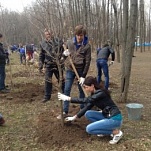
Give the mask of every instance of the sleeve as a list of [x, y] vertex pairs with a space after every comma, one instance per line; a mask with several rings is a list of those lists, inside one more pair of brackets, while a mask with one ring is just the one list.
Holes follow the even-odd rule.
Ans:
[[85, 58], [85, 67], [84, 68], [82, 77], [84, 77], [85, 78], [89, 69], [91, 60], [91, 47], [89, 44], [90, 47], [88, 47]]
[[43, 67], [44, 62], [45, 58], [45, 53], [41, 45], [40, 44], [40, 48], [39, 59], [39, 69], [42, 69]]
[[106, 97], [106, 95], [104, 91], [100, 90], [99, 91], [92, 95], [84, 98], [71, 98], [71, 103], [85, 104], [86, 103], [92, 103], [97, 100], [100, 99], [104, 99], [102, 98]]
[[84, 98], [71, 98], [71, 103], [75, 103], [80, 104], [90, 103], [94, 101], [92, 99], [91, 101], [91, 96]]
[[0, 59], [3, 59], [7, 57], [7, 54], [2, 52], [1, 50], [0, 53]]
[[110, 46], [109, 50], [111, 54], [112, 58], [112, 61], [116, 60], [115, 59], [115, 52]]
[[77, 117], [80, 118], [86, 113], [86, 111], [91, 109], [94, 105], [91, 103], [87, 103], [84, 108], [80, 110], [77, 114]]

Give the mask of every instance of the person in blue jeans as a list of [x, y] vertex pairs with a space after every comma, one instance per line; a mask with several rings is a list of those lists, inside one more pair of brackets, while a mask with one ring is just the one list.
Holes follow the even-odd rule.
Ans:
[[2, 43], [3, 39], [3, 35], [1, 33], [0, 35], [0, 93], [9, 93], [10, 91], [10, 90], [6, 88], [5, 83], [5, 76], [6, 78], [5, 68], [7, 55], [5, 51]]
[[[58, 95], [58, 99], [61, 100], [65, 101], [69, 101], [72, 103], [76, 103], [80, 104], [81, 103], [86, 104], [84, 108], [81, 110], [75, 115], [71, 117], [67, 117], [66, 116], [65, 121], [73, 121], [77, 118], [81, 118], [84, 114], [86, 118], [91, 122], [86, 128], [87, 133], [95, 135], [100, 136], [108, 135], [112, 137], [112, 140], [109, 141], [110, 144], [116, 144], [122, 138], [123, 134], [123, 133], [120, 129], [120, 128], [122, 124], [122, 116], [121, 112], [117, 106], [113, 101], [109, 93], [105, 88], [101, 88], [99, 84], [97, 82], [96, 78], [92, 77], [93, 76], [88, 76], [85, 80], [83, 86], [85, 90], [91, 94], [90, 96], [83, 98], [73, 98], [63, 94], [62, 95], [59, 91]], [[92, 110], [90, 110], [90, 109], [95, 106], [100, 109], [100, 111]]]
[[100, 84], [100, 83], [102, 80], [102, 71], [103, 71], [105, 78], [105, 84], [104, 84], [106, 89], [108, 90], [109, 86], [109, 74], [108, 63], [108, 59], [111, 53], [112, 59], [110, 63], [111, 64], [113, 64], [115, 59], [115, 54], [114, 50], [110, 47], [108, 46], [110, 45], [106, 44], [98, 51], [100, 52], [97, 52], [97, 58], [96, 62], [98, 74], [97, 75], [97, 80], [99, 84]]
[[[78, 85], [79, 93], [79, 97], [82, 98], [85, 96], [83, 91], [81, 87], [84, 81], [90, 66], [91, 58], [91, 47], [88, 41], [88, 37], [86, 35], [86, 30], [84, 26], [83, 25], [79, 25], [75, 27], [75, 35], [72, 40], [68, 40], [66, 46], [67, 44], [67, 49], [65, 50], [63, 54], [64, 54], [66, 58], [65, 62], [66, 74], [65, 81], [65, 85], [64, 94], [70, 96], [72, 85], [76, 76], [72, 68], [71, 63], [68, 56], [70, 55], [70, 57], [80, 78], [79, 81]], [[67, 101], [65, 101], [63, 105], [63, 112], [65, 118], [68, 114], [69, 110], [69, 102]], [[61, 119], [61, 115], [60, 115], [56, 117], [59, 119]], [[80, 107], [81, 109], [84, 107], [83, 103]]]

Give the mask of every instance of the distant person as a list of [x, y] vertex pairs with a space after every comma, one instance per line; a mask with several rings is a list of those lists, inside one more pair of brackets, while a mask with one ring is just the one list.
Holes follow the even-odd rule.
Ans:
[[9, 51], [6, 47], [5, 49], [6, 57], [6, 64], [9, 65], [10, 61], [9, 55], [10, 55]]
[[33, 60], [34, 58], [33, 54], [34, 56], [34, 48], [33, 44], [28, 44], [25, 46], [26, 56], [26, 60], [29, 61]]
[[12, 52], [12, 53], [18, 49], [17, 45], [12, 45], [11, 44], [10, 49]]
[[107, 91], [109, 87], [109, 74], [108, 63], [108, 59], [111, 53], [112, 59], [110, 63], [111, 64], [113, 64], [115, 59], [115, 53], [113, 49], [107, 44], [105, 44], [99, 51], [97, 55], [97, 61], [96, 59], [97, 63], [97, 72], [98, 70], [97, 76], [97, 80], [99, 84], [100, 84], [100, 83], [102, 80], [102, 71], [103, 71], [105, 78], [105, 87]]
[[20, 45], [19, 51], [20, 55], [20, 64], [23, 64], [23, 60], [25, 64], [26, 62], [25, 47], [24, 49], [23, 45]]
[[6, 75], [5, 68], [6, 63], [7, 55], [5, 51], [2, 43], [3, 39], [3, 35], [1, 33], [0, 36], [0, 93], [6, 93], [10, 92], [10, 90], [6, 88], [5, 83], [5, 79]]
[[[115, 103], [113, 101], [110, 95], [106, 89], [100, 87], [100, 86], [97, 82], [96, 78], [92, 77], [93, 76], [88, 76], [85, 80], [83, 86], [86, 91], [91, 94], [90, 96], [83, 98], [76, 98], [70, 97], [66, 95], [59, 93], [58, 94], [58, 99], [63, 101], [67, 101], [73, 103], [81, 104], [86, 104], [84, 108], [80, 110], [77, 114], [72, 117], [67, 117], [66, 116], [65, 121], [73, 121], [77, 119], [75, 118], [81, 118], [84, 114], [86, 118], [91, 122], [86, 128], [87, 133], [94, 135], [101, 136], [108, 135], [113, 137], [112, 140], [109, 141], [110, 144], [115, 144], [119, 142], [123, 135], [123, 133], [120, 129], [120, 128], [122, 124], [122, 115], [119, 109]], [[95, 106], [102, 111], [100, 111], [90, 110], [90, 109]]]

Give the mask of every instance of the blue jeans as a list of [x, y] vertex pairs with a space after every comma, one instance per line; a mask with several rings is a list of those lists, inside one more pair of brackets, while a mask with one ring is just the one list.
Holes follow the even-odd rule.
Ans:
[[[70, 70], [67, 70], [66, 73], [65, 85], [64, 94], [68, 96], [70, 96], [71, 88], [73, 83], [76, 76], [74, 72]], [[63, 111], [67, 114], [69, 109], [69, 101], [64, 101]], [[79, 98], [84, 98], [85, 96], [83, 91], [80, 85], [78, 83], [79, 94]], [[82, 70], [77, 70], [77, 71], [79, 75], [79, 77], [81, 77], [83, 72]], [[84, 106], [82, 103], [80, 106], [81, 110]]]
[[112, 134], [113, 130], [115, 129], [119, 129], [122, 123], [122, 120], [113, 120], [112, 118], [110, 119], [104, 117], [101, 112], [90, 110], [85, 113], [85, 117], [92, 122], [91, 124], [87, 125], [86, 129], [87, 133], [96, 135], [99, 134], [108, 135]]
[[101, 80], [102, 74], [102, 69], [105, 77], [105, 87], [108, 91], [109, 83], [109, 74], [107, 60], [105, 59], [98, 59], [97, 62], [97, 67], [98, 73], [97, 78], [97, 82], [100, 83], [102, 79]]
[[[52, 79], [53, 73], [58, 81], [59, 83], [59, 77], [60, 79], [59, 74], [59, 72], [56, 68], [54, 71], [53, 67], [49, 67], [51, 68], [46, 68], [45, 79], [45, 94], [44, 98], [49, 100], [51, 98], [52, 88]], [[65, 84], [63, 83], [65, 83], [62, 79], [62, 92], [64, 92], [64, 90]], [[63, 76], [63, 72], [62, 70], [62, 74]]]
[[6, 78], [5, 69], [5, 65], [0, 65], [0, 90], [6, 89], [5, 88], [5, 76]]

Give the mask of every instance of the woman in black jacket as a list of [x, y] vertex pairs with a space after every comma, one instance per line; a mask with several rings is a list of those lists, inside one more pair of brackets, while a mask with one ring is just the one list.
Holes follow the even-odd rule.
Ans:
[[[123, 132], [120, 130], [118, 129], [121, 127], [122, 121], [122, 116], [120, 111], [116, 105], [111, 98], [111, 97], [107, 90], [103, 89], [101, 89], [97, 82], [96, 78], [90, 76], [86, 78], [83, 86], [87, 92], [91, 93], [91, 96], [84, 98], [72, 98], [60, 93], [58, 93], [58, 99], [61, 100], [66, 101], [70, 101], [71, 103], [75, 103], [82, 104], [80, 103], [86, 104], [84, 108], [79, 111], [75, 116], [71, 117], [68, 117], [64, 120], [69, 121], [73, 121], [77, 118], [79, 118], [85, 114], [85, 117], [93, 123], [89, 124], [86, 128], [86, 131], [90, 134], [99, 135], [97, 136], [109, 135], [113, 137], [113, 139], [108, 143], [113, 144], [115, 144], [120, 140], [123, 135]], [[98, 107], [101, 111], [89, 110], [94, 106]]]

